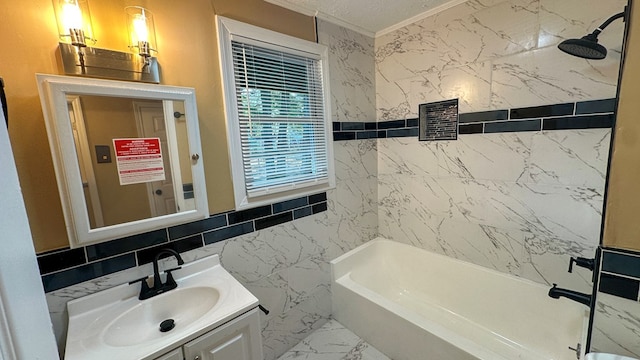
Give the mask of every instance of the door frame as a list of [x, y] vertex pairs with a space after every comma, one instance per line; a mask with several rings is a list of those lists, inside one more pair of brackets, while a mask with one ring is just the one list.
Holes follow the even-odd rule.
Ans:
[[[163, 156], [168, 156], [170, 167], [175, 201], [177, 206], [176, 211], [179, 212], [186, 209], [181, 172], [177, 138], [173, 114], [174, 114], [173, 102], [170, 100], [163, 100], [163, 104], [164, 118], [166, 131], [168, 154], [163, 154]], [[144, 101], [133, 101], [134, 112], [139, 136], [146, 136], [144, 133], [143, 118], [142, 114], [145, 106], [149, 106], [149, 103]], [[149, 197], [151, 211], [153, 216], [155, 216], [155, 207], [153, 198]], [[147, 184], [149, 194], [151, 194], [150, 184]]]
[[0, 253], [0, 360], [27, 359], [59, 359], [56, 342], [37, 263], [35, 252], [14, 159], [6, 127], [1, 125], [4, 121], [4, 115], [0, 112], [0, 200], [0, 228], [2, 232], [3, 249]]

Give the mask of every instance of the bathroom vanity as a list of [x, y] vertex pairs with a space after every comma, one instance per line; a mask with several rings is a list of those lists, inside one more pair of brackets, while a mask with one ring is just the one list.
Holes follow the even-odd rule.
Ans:
[[255, 343], [254, 339], [258, 338], [258, 346], [259, 344], [260, 331], [258, 310], [255, 309], [195, 339], [190, 341], [166, 354], [155, 359], [160, 360], [258, 360], [262, 359], [252, 347]]
[[225, 360], [261, 360], [262, 356], [258, 300], [221, 266], [218, 254], [183, 265], [172, 273], [178, 286], [174, 289], [145, 300], [139, 300], [140, 281], [122, 285], [71, 301], [67, 304], [69, 315], [69, 323], [66, 347], [65, 360], [89, 359], [152, 360], [204, 360], [208, 359]]

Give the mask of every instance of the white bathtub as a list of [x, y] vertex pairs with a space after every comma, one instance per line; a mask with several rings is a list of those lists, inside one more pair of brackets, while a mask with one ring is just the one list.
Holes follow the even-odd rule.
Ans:
[[568, 348], [585, 342], [588, 309], [583, 305], [564, 299], [555, 300], [547, 297], [548, 287], [526, 280], [396, 242], [378, 238], [363, 245], [332, 261], [332, 293], [334, 318], [362, 338], [394, 360], [469, 360], [473, 359], [492, 360], [576, 360], [576, 352]]

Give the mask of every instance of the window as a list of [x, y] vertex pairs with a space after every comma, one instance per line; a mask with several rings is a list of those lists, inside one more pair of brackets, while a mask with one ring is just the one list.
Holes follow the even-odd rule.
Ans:
[[328, 108], [327, 51], [324, 46], [224, 18], [218, 16], [218, 30], [220, 45], [221, 66], [224, 85], [226, 116], [236, 205], [236, 209], [248, 208], [326, 190], [335, 186], [331, 137], [330, 114]]

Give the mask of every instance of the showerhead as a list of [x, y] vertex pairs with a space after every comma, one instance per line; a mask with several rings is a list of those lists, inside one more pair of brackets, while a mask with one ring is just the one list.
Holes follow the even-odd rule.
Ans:
[[564, 52], [581, 58], [598, 60], [606, 58], [607, 53], [607, 49], [598, 43], [597, 35], [590, 34], [579, 39], [568, 39], [562, 42], [557, 47]]
[[607, 54], [607, 49], [598, 43], [598, 35], [609, 25], [615, 20], [621, 18], [625, 18], [627, 9], [625, 6], [625, 11], [614, 15], [608, 19], [592, 33], [585, 36], [579, 39], [568, 39], [560, 43], [558, 47], [561, 51], [581, 58], [597, 60], [604, 59]]

